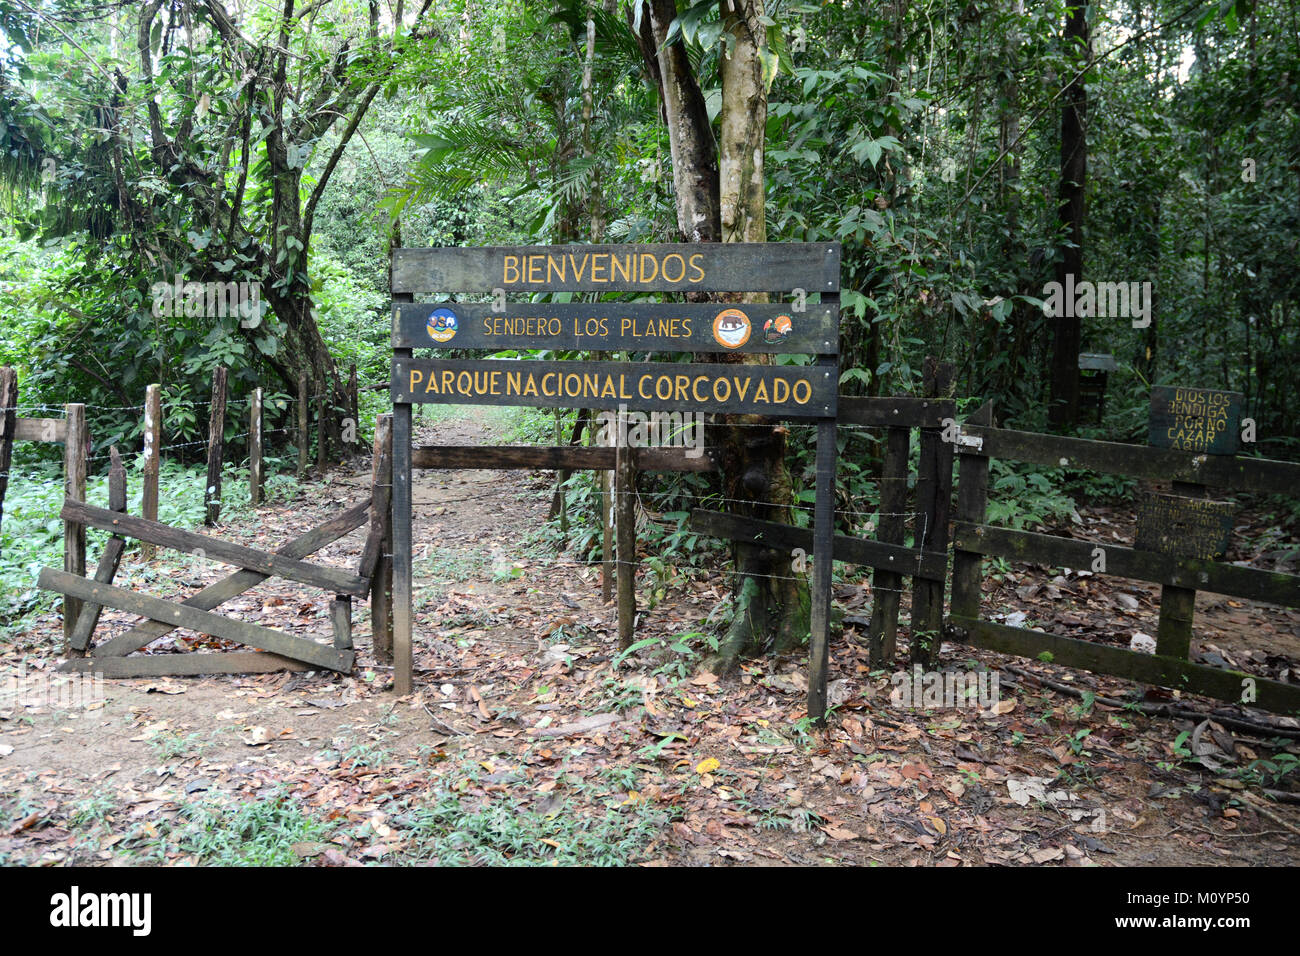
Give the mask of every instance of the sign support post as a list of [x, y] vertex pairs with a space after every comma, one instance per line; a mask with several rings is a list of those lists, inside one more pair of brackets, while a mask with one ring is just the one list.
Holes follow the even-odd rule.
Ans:
[[[391, 505], [392, 509], [391, 535], [392, 549], [392, 607], [394, 690], [399, 697], [411, 694], [413, 683], [412, 479], [412, 407], [410, 402], [394, 402], [392, 431], [393, 452]], [[394, 348], [394, 362], [411, 358], [411, 348]], [[394, 292], [394, 302], [411, 302], [414, 295]]]

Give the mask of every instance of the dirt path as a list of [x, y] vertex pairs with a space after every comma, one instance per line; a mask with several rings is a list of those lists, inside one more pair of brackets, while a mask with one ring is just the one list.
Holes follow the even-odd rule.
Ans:
[[[725, 577], [689, 581], [641, 616], [637, 637], [661, 640], [619, 667], [612, 608], [601, 604], [598, 569], [554, 553], [542, 536], [551, 478], [519, 472], [417, 472], [415, 480], [416, 694], [395, 700], [389, 670], [373, 660], [367, 606], [355, 611], [358, 663], [351, 677], [319, 673], [105, 682], [103, 700], [81, 708], [0, 703], [0, 863], [295, 862], [347, 865], [362, 862], [748, 864], [1293, 864], [1300, 860], [1300, 808], [1266, 802], [1267, 768], [1247, 769], [1265, 757], [1279, 772], [1294, 764], [1298, 746], [1225, 732], [1197, 735], [1210, 765], [1188, 762], [1192, 721], [1151, 720], [1126, 710], [1092, 706], [1038, 685], [1035, 672], [1108, 694], [1121, 694], [1126, 685], [1058, 668], [948, 647], [943, 664], [1020, 668], [1001, 672], [998, 711], [908, 709], [891, 702], [889, 675], [869, 671], [864, 639], [851, 628], [832, 653], [833, 726], [817, 735], [803, 718], [805, 675], [802, 659], [754, 661], [724, 682], [696, 671], [702, 644], [680, 635], [695, 630], [725, 594]], [[365, 495], [369, 470], [359, 463], [305, 489], [295, 502], [268, 507], [218, 530], [225, 537], [269, 548]], [[322, 595], [279, 582], [257, 588], [225, 607], [239, 617], [326, 640], [329, 632]], [[223, 567], [129, 561], [122, 583], [151, 593], [188, 592], [227, 573]], [[45, 674], [57, 664], [60, 624], [53, 615], [3, 652], [3, 676]], [[419, 441], [470, 444], [499, 440], [501, 420], [454, 417], [420, 427]], [[361, 529], [322, 551], [317, 561], [354, 567], [365, 537]], [[855, 578], [836, 592], [856, 615], [868, 599]], [[153, 652], [214, 642], [178, 632]], [[98, 640], [120, 631], [132, 618], [106, 612]]]

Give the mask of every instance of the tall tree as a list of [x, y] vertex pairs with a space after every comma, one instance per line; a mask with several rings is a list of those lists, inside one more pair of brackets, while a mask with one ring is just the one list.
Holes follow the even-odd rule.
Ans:
[[[1086, 4], [1076, 2], [1068, 7], [1064, 36], [1067, 54], [1078, 64], [1063, 97], [1061, 120], [1058, 224], [1062, 241], [1055, 279], [1063, 288], [1070, 289], [1083, 278], [1085, 191], [1087, 164], [1087, 96], [1085, 77], [1091, 56], [1091, 49]], [[1052, 347], [1049, 420], [1057, 427], [1073, 427], [1079, 418], [1079, 387], [1078, 356], [1082, 340], [1082, 323], [1071, 301], [1067, 301], [1055, 319]]]
[[[718, 0], [717, 67], [722, 91], [716, 139], [702, 90], [700, 68], [688, 54], [683, 26], [688, 17], [699, 23], [711, 0], [693, 5], [680, 19], [674, 0], [640, 0], [628, 10], [629, 24], [638, 38], [648, 72], [658, 87], [670, 142], [678, 226], [683, 242], [763, 242], [767, 239], [764, 166], [768, 94], [779, 61], [762, 0]], [[721, 672], [729, 669], [740, 655], [770, 647], [779, 653], [797, 646], [808, 634], [807, 590], [791, 573], [788, 554], [740, 543], [735, 546], [736, 611], [713, 666]], [[759, 416], [729, 416], [713, 433], [722, 450], [723, 491], [734, 512], [789, 523], [794, 495], [785, 461], [787, 430]], [[766, 363], [769, 356], [708, 356], [717, 361]]]

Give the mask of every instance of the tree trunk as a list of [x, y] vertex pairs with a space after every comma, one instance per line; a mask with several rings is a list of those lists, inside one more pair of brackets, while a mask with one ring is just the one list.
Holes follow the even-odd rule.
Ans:
[[[716, 144], [699, 84], [681, 41], [665, 44], [669, 27], [678, 12], [674, 0], [642, 0], [639, 26], [634, 9], [627, 12], [651, 78], [659, 85], [671, 149], [678, 227], [684, 241], [766, 242], [764, 163], [764, 138], [767, 115], [767, 92], [759, 51], [765, 35], [762, 0], [719, 0], [728, 49], [720, 67], [722, 76], [721, 142]], [[808, 635], [807, 587], [793, 576], [789, 554], [747, 545], [735, 546], [736, 613], [711, 668], [720, 673], [729, 669], [740, 655], [771, 647], [780, 653], [796, 646]], [[793, 489], [784, 462], [788, 431], [759, 416], [729, 416], [709, 428], [709, 444], [721, 449], [723, 491], [734, 513], [789, 523]], [[709, 361], [766, 362], [766, 356], [707, 355]]]
[[[1056, 271], [1056, 281], [1065, 289], [1066, 277], [1072, 275], [1075, 283], [1082, 281], [1084, 199], [1087, 150], [1085, 126], [1087, 109], [1084, 68], [1090, 53], [1087, 7], [1080, 4], [1069, 8], [1064, 36], [1067, 52], [1081, 67], [1066, 90], [1062, 115], [1058, 221], [1066, 239]], [[1081, 343], [1081, 320], [1074, 312], [1073, 302], [1066, 301], [1055, 320], [1052, 357], [1050, 421], [1056, 428], [1071, 428], [1078, 422], [1079, 396], [1078, 355]]]

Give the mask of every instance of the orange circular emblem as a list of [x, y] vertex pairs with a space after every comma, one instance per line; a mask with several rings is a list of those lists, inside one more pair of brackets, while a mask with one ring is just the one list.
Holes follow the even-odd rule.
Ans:
[[752, 328], [751, 322], [747, 315], [739, 309], [729, 307], [718, 314], [713, 324], [713, 334], [717, 342], [727, 348], [734, 349], [743, 346], [749, 339]]

